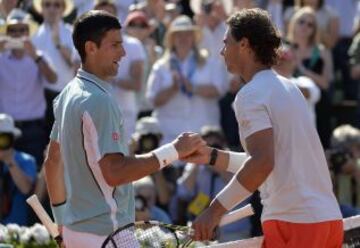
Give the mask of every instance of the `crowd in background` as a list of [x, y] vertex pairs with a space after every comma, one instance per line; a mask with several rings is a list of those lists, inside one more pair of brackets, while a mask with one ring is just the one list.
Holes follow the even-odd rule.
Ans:
[[[41, 168], [53, 121], [52, 101], [74, 76], [80, 65], [80, 56], [76, 53], [72, 40], [72, 24], [79, 15], [91, 9], [105, 10], [117, 16], [122, 24], [123, 44], [127, 55], [121, 60], [117, 75], [111, 82], [114, 96], [124, 117], [125, 139], [131, 154], [142, 154], [174, 139], [179, 133], [187, 131], [199, 132], [210, 146], [240, 151], [237, 123], [232, 108], [232, 102], [244, 83], [242, 79], [228, 73], [220, 53], [222, 49], [227, 17], [237, 10], [257, 7], [267, 9], [283, 38], [283, 43], [279, 52], [279, 62], [273, 69], [296, 84], [304, 95], [329, 161], [329, 167], [333, 173], [334, 185], [344, 216], [356, 215], [360, 206], [360, 135], [359, 92], [360, 68], [360, 1], [353, 0], [143, 0], [0, 0], [0, 224], [14, 223], [29, 225], [37, 221], [25, 202], [26, 197], [33, 193], [37, 194], [44, 204], [48, 204], [46, 187]], [[178, 162], [173, 165], [151, 176], [135, 182], [137, 219], [154, 219], [169, 223], [185, 225], [200, 213], [231, 178], [231, 174], [216, 171], [207, 165], [199, 166]], [[230, 240], [259, 234], [259, 216], [261, 205], [256, 194], [250, 200], [258, 211], [255, 217], [237, 222], [221, 229], [221, 240]]]

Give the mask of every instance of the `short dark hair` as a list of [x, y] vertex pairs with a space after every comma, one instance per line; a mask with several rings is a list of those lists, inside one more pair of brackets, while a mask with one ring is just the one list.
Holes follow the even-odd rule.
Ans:
[[277, 60], [277, 51], [281, 43], [280, 35], [272, 23], [270, 17], [266, 11], [258, 8], [252, 9], [245, 9], [238, 12], [234, 14], [226, 21], [229, 26], [231, 35], [236, 41], [240, 41], [243, 38], [247, 38], [251, 47], [255, 53], [257, 60], [263, 64], [269, 66], [276, 64]]
[[105, 11], [97, 10], [91, 10], [80, 16], [76, 21], [74, 25], [73, 35], [72, 36], [74, 45], [78, 52], [81, 58], [81, 61], [84, 62], [86, 57], [85, 46], [86, 41], [91, 41], [95, 43], [99, 47], [101, 44], [101, 42], [105, 35], [109, 30], [117, 29], [121, 29], [121, 25], [117, 18], [109, 13]]

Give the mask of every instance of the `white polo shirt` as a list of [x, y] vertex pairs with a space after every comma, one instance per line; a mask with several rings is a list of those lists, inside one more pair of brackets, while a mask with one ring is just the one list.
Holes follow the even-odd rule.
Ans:
[[[49, 25], [44, 22], [39, 28], [36, 33], [33, 37], [33, 42], [37, 49], [41, 50], [49, 59], [49, 63], [52, 65], [56, 72], [57, 76], [57, 80], [55, 84], [45, 83], [45, 88], [49, 89], [56, 92], [60, 92], [73, 78], [75, 73], [74, 74], [73, 68], [70, 67], [60, 53], [59, 49], [57, 49], [55, 43], [53, 42], [51, 29]], [[74, 52], [74, 47], [72, 39], [72, 27], [64, 22], [60, 22], [59, 30], [60, 42], [62, 45]]]
[[323, 149], [318, 135], [308, 110], [306, 102], [299, 89], [287, 79], [278, 75], [273, 70], [264, 70], [257, 73], [238, 93], [234, 103], [234, 107], [239, 127], [241, 142], [246, 151], [245, 139], [257, 132], [272, 127], [274, 138], [275, 165], [273, 170], [259, 189], [264, 207], [262, 215], [262, 221], [269, 220], [279, 220], [297, 223], [311, 223], [341, 219], [341, 215], [337, 201], [332, 190], [332, 185], [328, 168]]

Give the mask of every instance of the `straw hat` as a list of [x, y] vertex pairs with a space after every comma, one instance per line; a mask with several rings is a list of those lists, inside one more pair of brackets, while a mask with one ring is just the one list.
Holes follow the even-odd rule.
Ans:
[[173, 34], [179, 32], [189, 31], [193, 31], [195, 35], [195, 43], [201, 42], [200, 41], [202, 36], [201, 35], [201, 31], [199, 27], [193, 24], [192, 20], [187, 16], [183, 15], [181, 15], [174, 19], [170, 24], [165, 36], [165, 43], [168, 47], [171, 46], [170, 41]]
[[15, 127], [14, 121], [12, 117], [9, 115], [2, 113], [0, 115], [0, 133], [10, 133], [14, 134], [15, 137], [17, 137], [21, 136], [21, 130]]
[[[74, 4], [72, 0], [63, 0], [65, 4], [65, 9], [63, 13], [63, 16], [67, 16], [71, 13], [74, 8]], [[33, 6], [37, 12], [41, 14], [42, 12], [42, 7], [41, 3], [45, 0], [33, 0]]]
[[[217, 1], [218, 0], [190, 0], [190, 6], [192, 10], [195, 14], [200, 14], [202, 11], [202, 4], [207, 3], [209, 3]], [[232, 13], [233, 7], [233, 1], [231, 0], [219, 0], [222, 4], [227, 15], [229, 15]]]
[[168, 31], [169, 33], [185, 31], [189, 31], [200, 32], [200, 30], [198, 26], [194, 25], [192, 21], [188, 16], [182, 15], [173, 20], [170, 24]]
[[29, 14], [20, 9], [16, 8], [12, 10], [7, 17], [5, 23], [0, 28], [0, 32], [1, 34], [5, 34], [6, 32], [6, 28], [11, 25], [22, 24], [28, 25], [29, 26], [29, 30], [30, 36], [35, 33], [38, 27], [38, 25], [34, 22]]

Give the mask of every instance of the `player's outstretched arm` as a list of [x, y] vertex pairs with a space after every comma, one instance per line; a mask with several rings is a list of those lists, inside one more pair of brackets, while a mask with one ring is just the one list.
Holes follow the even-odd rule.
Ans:
[[194, 221], [193, 226], [195, 233], [194, 240], [207, 240], [212, 237], [214, 229], [218, 224], [225, 212], [233, 208], [252, 194], [267, 178], [273, 169], [274, 165], [274, 145], [272, 128], [259, 131], [249, 136], [246, 140], [246, 146], [250, 156], [245, 162], [242, 168], [236, 173], [232, 179], [216, 197], [205, 211]]
[[108, 185], [115, 186], [129, 183], [136, 180], [153, 173], [177, 160], [188, 156], [192, 153], [204, 147], [205, 143], [199, 134], [191, 133], [183, 133], [177, 137], [174, 141], [146, 154], [133, 157], [124, 156], [120, 153], [110, 154], [106, 154], [99, 162], [102, 173]]

